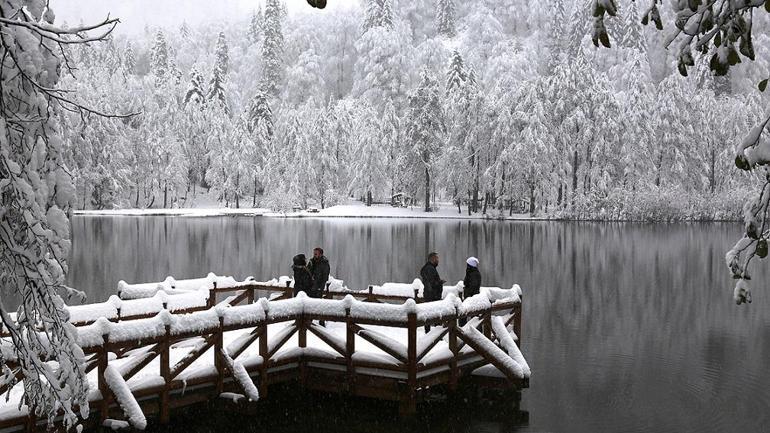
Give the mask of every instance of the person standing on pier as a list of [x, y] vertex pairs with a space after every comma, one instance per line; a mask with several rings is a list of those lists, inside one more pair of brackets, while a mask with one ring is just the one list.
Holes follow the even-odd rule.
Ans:
[[[481, 281], [481, 274], [478, 268], [479, 260], [474, 257], [469, 257], [466, 261], [467, 265], [466, 272], [463, 282], [463, 298], [466, 299], [480, 293]], [[467, 320], [466, 318], [462, 318], [458, 321], [460, 326], [464, 326]]]
[[293, 266], [292, 266], [294, 281], [294, 296], [296, 297], [300, 291], [303, 291], [310, 296], [312, 290], [313, 284], [312, 276], [307, 267], [306, 259], [304, 254], [298, 254], [293, 257]]
[[[437, 267], [439, 263], [439, 255], [435, 252], [431, 252], [428, 256], [428, 261], [422, 268], [420, 272], [420, 278], [424, 286], [423, 293], [423, 298], [425, 302], [437, 301], [441, 299], [443, 290], [443, 284], [445, 280], [441, 279], [437, 270]], [[430, 326], [426, 325], [425, 330], [426, 334], [430, 330]]]
[[308, 268], [313, 278], [313, 287], [311, 291], [308, 295], [314, 298], [321, 298], [326, 284], [329, 278], [330, 272], [330, 265], [328, 260], [324, 255], [323, 248], [317, 247], [313, 251], [313, 257], [310, 261]]

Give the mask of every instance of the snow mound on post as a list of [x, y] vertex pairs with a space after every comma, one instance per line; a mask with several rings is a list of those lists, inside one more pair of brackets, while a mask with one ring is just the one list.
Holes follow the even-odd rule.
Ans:
[[143, 431], [146, 427], [147, 423], [146, 418], [126, 382], [116, 368], [112, 366], [108, 366], [104, 373], [106, 382], [114, 394], [117, 401], [128, 418], [128, 422], [135, 428]]

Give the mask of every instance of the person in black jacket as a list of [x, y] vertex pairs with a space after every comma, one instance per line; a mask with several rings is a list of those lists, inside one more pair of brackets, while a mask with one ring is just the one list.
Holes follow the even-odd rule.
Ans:
[[313, 286], [313, 279], [311, 274], [307, 267], [306, 259], [304, 254], [298, 254], [293, 257], [293, 265], [292, 267], [294, 279], [294, 296], [296, 297], [299, 292], [303, 291], [309, 296]]
[[[463, 296], [466, 299], [480, 293], [481, 281], [481, 275], [478, 268], [479, 260], [474, 257], [469, 257], [466, 261], [467, 265], [466, 272], [463, 282], [464, 283]], [[460, 326], [464, 326], [466, 322], [466, 318], [461, 318], [459, 321]]]
[[323, 248], [317, 247], [313, 251], [313, 257], [310, 261], [308, 268], [313, 278], [313, 289], [307, 294], [311, 297], [316, 298], [321, 298], [326, 284], [329, 278], [330, 272], [330, 265], [328, 260], [324, 255]]
[[[428, 261], [422, 268], [420, 272], [420, 278], [424, 286], [423, 293], [423, 298], [425, 302], [435, 301], [440, 300], [442, 296], [443, 286], [446, 280], [441, 279], [436, 268], [439, 263], [439, 257], [437, 252], [431, 252], [428, 256]], [[430, 326], [425, 325], [425, 330], [426, 334], [430, 330]]]

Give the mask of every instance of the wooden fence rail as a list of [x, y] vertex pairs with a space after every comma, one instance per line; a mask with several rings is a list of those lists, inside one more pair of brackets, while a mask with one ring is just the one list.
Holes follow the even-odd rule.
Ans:
[[[141, 418], [146, 413], [157, 413], [160, 423], [168, 423], [172, 409], [212, 399], [227, 391], [267, 398], [269, 385], [292, 380], [307, 388], [398, 401], [402, 412], [413, 413], [425, 387], [442, 384], [454, 390], [461, 380], [472, 380], [479, 366], [494, 365], [505, 377], [496, 381], [496, 386], [518, 390], [529, 386], [529, 374], [515, 373], [504, 351], [494, 343], [491, 316], [502, 316], [506, 332], [511, 326], [521, 345], [521, 300], [519, 296], [487, 303], [481, 308], [443, 301], [417, 306], [418, 297], [373, 294], [371, 288], [366, 292], [339, 294], [325, 290], [326, 300], [312, 300], [303, 296], [291, 299], [291, 288], [248, 284], [234, 288], [212, 288], [206, 306], [158, 313], [150, 319], [145, 316], [120, 316], [108, 325], [103, 322], [79, 323], [87, 373], [96, 369], [99, 394], [90, 404], [98, 410], [100, 424], [134, 404], [142, 409]], [[0, 419], [0, 429], [14, 428], [34, 430], [38, 425], [35, 419], [22, 413]], [[157, 326], [163, 319], [168, 322], [159, 331], [131, 337], [132, 323], [143, 319], [149, 325]], [[269, 302], [263, 298], [254, 303], [258, 291], [278, 292], [280, 301]], [[120, 385], [131, 386], [132, 401], [112, 387]], [[216, 304], [217, 294], [235, 292], [224, 306]], [[171, 350], [183, 346], [190, 349], [172, 363]], [[329, 350], [308, 345], [308, 333], [327, 346]], [[406, 299], [406, 304], [365, 307], [365, 303], [389, 303]], [[113, 385], [107, 380], [109, 368], [115, 368], [119, 374]], [[156, 359], [159, 367], [155, 375], [145, 371]], [[429, 333], [418, 335], [418, 330], [427, 324], [434, 327]], [[137, 413], [124, 413], [129, 422], [137, 423]], [[364, 342], [381, 353], [358, 349]], [[194, 365], [205, 356], [212, 357], [210, 364]], [[105, 329], [99, 339], [88, 337], [101, 329]], [[458, 319], [467, 319], [468, 324], [460, 328]], [[236, 338], [225, 346], [225, 335]], [[434, 350], [446, 339], [446, 349]], [[287, 346], [296, 337], [296, 348]], [[353, 295], [342, 300], [335, 300], [341, 295]], [[141, 371], [144, 380], [134, 380]], [[364, 303], [357, 303], [351, 298], [360, 298]], [[256, 342], [257, 350], [249, 350]]]

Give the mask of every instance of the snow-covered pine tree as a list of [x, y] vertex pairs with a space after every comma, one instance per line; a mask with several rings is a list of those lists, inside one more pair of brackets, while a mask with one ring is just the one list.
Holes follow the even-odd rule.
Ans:
[[223, 80], [226, 80], [227, 75], [229, 71], [229, 52], [225, 32], [220, 32], [216, 43], [215, 52], [215, 68], [219, 69], [221, 72]]
[[164, 34], [160, 29], [156, 33], [154, 41], [150, 52], [151, 60], [150, 69], [156, 78], [156, 82], [162, 82], [166, 80], [168, 72], [168, 45]]
[[179, 29], [179, 33], [181, 38], [184, 40], [189, 40], [191, 37], [191, 32], [189, 27], [185, 20], [183, 21]]
[[252, 43], [257, 43], [261, 37], [263, 30], [263, 17], [261, 5], [259, 5], [257, 10], [254, 11], [250, 20], [248, 28], [247, 33], [248, 40]]
[[269, 140], [273, 134], [273, 116], [269, 105], [268, 96], [259, 88], [251, 101], [248, 108], [246, 125], [249, 132], [264, 137]]
[[454, 50], [450, 62], [449, 70], [447, 74], [446, 87], [446, 92], [450, 93], [461, 88], [465, 84], [468, 79], [468, 75], [466, 71], [463, 59], [460, 53], [456, 50]]
[[456, 15], [454, 3], [454, 0], [437, 0], [437, 5], [436, 9], [437, 13], [436, 18], [436, 25], [437, 33], [449, 38], [456, 36]]
[[212, 71], [212, 74], [209, 83], [209, 89], [206, 98], [208, 102], [219, 106], [223, 109], [225, 113], [229, 113], [229, 107], [227, 101], [226, 90], [225, 77], [221, 69], [216, 64]]
[[394, 20], [393, 11], [392, 7], [391, 0], [379, 0], [381, 4], [380, 11], [379, 25], [388, 28], [392, 29], [394, 26]]
[[180, 84], [183, 74], [177, 65], [175, 59], [173, 55], [171, 55], [168, 60], [168, 74], [172, 81], [171, 82], [175, 85]]
[[133, 47], [133, 44], [129, 41], [127, 44], [123, 61], [123, 67], [126, 74], [134, 74], [136, 65], [136, 58]]
[[364, 20], [362, 27], [364, 33], [365, 32], [373, 28], [380, 27], [393, 28], [394, 24], [393, 10], [391, 0], [366, 0]]
[[415, 173], [421, 172], [425, 187], [424, 193], [425, 203], [425, 212], [431, 212], [431, 194], [432, 188], [431, 177], [434, 173], [434, 167], [445, 140], [444, 136], [446, 129], [438, 84], [429, 75], [425, 69], [421, 73], [421, 80], [417, 88], [410, 93], [408, 99], [408, 111], [406, 129], [406, 139], [412, 147], [412, 166], [416, 168]]
[[[60, 72], [69, 60], [58, 57], [62, 51], [61, 39], [77, 43], [89, 39], [86, 25], [62, 29], [53, 25], [54, 14], [45, 0], [4, 0], [0, 6], [0, 114], [0, 286], [17, 295], [20, 302], [14, 318], [0, 299], [0, 318], [9, 337], [1, 341], [0, 364], [3, 386], [23, 377], [23, 402], [34, 416], [48, 420], [50, 427], [57, 416], [63, 414], [65, 428], [72, 428], [78, 421], [78, 415], [88, 415], [88, 388], [83, 350], [77, 345], [77, 329], [68, 321], [69, 315], [60, 294], [84, 296], [65, 285], [70, 242], [70, 227], [67, 214], [74, 198], [74, 186], [65, 166], [62, 140], [51, 116], [59, 110], [88, 110], [68, 102], [56, 88]], [[115, 26], [118, 20], [105, 20], [101, 25], [89, 27], [103, 33]], [[75, 35], [86, 35], [81, 39]]]
[[264, 37], [262, 42], [263, 74], [261, 85], [260, 87], [268, 94], [272, 96], [277, 96], [279, 92], [279, 86], [284, 67], [283, 54], [284, 36], [283, 38], [281, 3], [277, 0], [266, 0], [264, 16]]
[[388, 165], [381, 163], [388, 158], [388, 149], [383, 144], [382, 129], [378, 120], [376, 111], [368, 104], [362, 103], [354, 120], [355, 126], [357, 147], [355, 148], [352, 163], [352, 179], [350, 183], [350, 191], [360, 197], [364, 196], [366, 206], [371, 206], [373, 198], [388, 192]]
[[190, 82], [188, 85], [183, 102], [186, 105], [192, 102], [201, 104], [205, 102], [203, 83], [203, 78], [197, 68], [193, 67], [190, 73]]
[[363, 32], [365, 32], [372, 28], [376, 27], [380, 25], [381, 9], [382, 8], [380, 0], [365, 0], [364, 13], [364, 21], [362, 27]]

